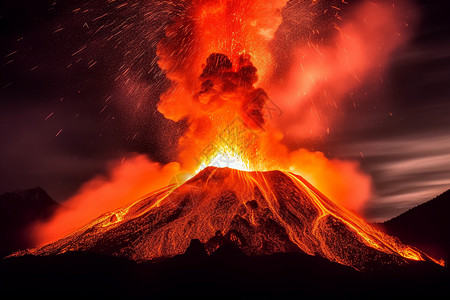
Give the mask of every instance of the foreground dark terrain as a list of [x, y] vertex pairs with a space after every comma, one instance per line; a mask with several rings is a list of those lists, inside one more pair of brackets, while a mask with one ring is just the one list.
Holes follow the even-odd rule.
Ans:
[[5, 259], [0, 263], [1, 277], [0, 290], [2, 295], [27, 296], [44, 295], [58, 297], [63, 295], [80, 296], [100, 296], [117, 297], [146, 296], [160, 298], [192, 295], [203, 298], [221, 298], [225, 297], [242, 298], [268, 298], [292, 296], [303, 298], [330, 296], [334, 298], [354, 298], [422, 296], [427, 297], [449, 295], [449, 268], [444, 268], [432, 263], [422, 263], [412, 262], [405, 266], [387, 267], [383, 270], [362, 272], [331, 262], [322, 258], [299, 254], [275, 254], [267, 256], [247, 256], [236, 247], [229, 244], [224, 245], [211, 255], [207, 255], [205, 250], [199, 241], [194, 240], [184, 254], [161, 262], [136, 263], [125, 259], [86, 253], [68, 253], [60, 255], [41, 257], [29, 256]]

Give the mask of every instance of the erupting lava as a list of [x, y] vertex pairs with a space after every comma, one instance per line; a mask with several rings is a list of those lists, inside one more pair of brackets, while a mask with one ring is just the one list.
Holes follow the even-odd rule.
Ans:
[[[351, 212], [348, 208], [357, 210], [369, 195], [370, 179], [360, 171], [356, 163], [330, 160], [320, 153], [313, 153], [303, 149], [291, 150], [283, 144], [283, 123], [272, 121], [270, 113], [279, 109], [266, 91], [276, 91], [278, 87], [271, 86], [276, 66], [271, 50], [271, 42], [282, 21], [281, 10], [288, 1], [193, 0], [181, 2], [184, 9], [165, 30], [165, 37], [158, 45], [159, 65], [173, 84], [162, 96], [157, 108], [165, 117], [174, 121], [185, 120], [189, 127], [179, 141], [181, 170], [198, 174], [184, 183], [169, 185], [133, 203], [99, 217], [66, 237], [48, 245], [24, 251], [18, 254], [50, 255], [73, 251], [89, 251], [125, 257], [139, 261], [172, 256], [183, 253], [192, 239], [198, 239], [205, 244], [209, 253], [227, 241], [235, 242], [246, 254], [269, 254], [277, 252], [302, 252], [312, 255], [319, 255], [333, 261], [359, 269], [363, 269], [385, 264], [403, 264], [410, 260], [435, 260], [419, 250], [402, 244], [397, 239], [382, 233]], [[336, 43], [337, 53], [345, 54], [344, 59], [334, 53], [331, 45], [321, 48], [312, 40], [307, 42], [307, 49], [301, 48], [291, 52], [301, 54], [300, 65], [295, 73], [302, 71], [300, 83], [293, 93], [302, 101], [310, 94], [319, 94], [318, 89], [342, 97], [343, 87], [328, 86], [327, 80], [335, 78], [339, 85], [346, 81], [349, 74], [358, 79], [354, 72], [367, 73], [371, 64], [352, 39], [361, 35], [355, 26], [340, 27], [333, 23], [341, 38]], [[364, 30], [377, 38], [373, 44], [383, 43], [386, 28], [371, 13], [371, 18], [359, 17]], [[339, 5], [345, 5], [344, 1], [329, 1], [337, 4], [325, 7], [322, 1], [312, 1], [311, 5], [315, 10], [309, 16], [326, 15], [341, 21]], [[360, 9], [364, 14], [375, 9], [382, 12], [386, 6], [371, 4]], [[382, 55], [372, 57], [372, 64], [387, 56], [401, 41], [397, 41]], [[292, 99], [279, 90], [277, 95], [284, 104]], [[285, 92], [292, 92], [290, 78]], [[310, 63], [302, 62], [305, 57], [314, 58]], [[294, 101], [283, 109], [295, 107]], [[319, 30], [312, 28], [313, 35], [319, 34]], [[284, 78], [278, 78], [276, 85]]]
[[291, 173], [278, 171], [262, 172], [248, 172], [225, 168], [208, 167], [182, 185], [170, 186], [120, 209], [101, 216], [65, 238], [43, 247], [29, 250], [19, 254], [48, 255], [58, 254], [70, 251], [88, 251], [124, 257], [139, 261], [163, 257], [170, 257], [184, 252], [192, 239], [198, 239], [205, 244], [208, 252], [214, 252], [223, 242], [230, 241], [236, 243], [245, 253], [261, 255], [279, 252], [304, 252], [311, 255], [319, 255], [333, 261], [359, 269], [379, 267], [384, 264], [404, 264], [409, 260], [432, 260], [426, 254], [414, 248], [402, 244], [396, 239], [380, 232], [344, 208], [324, 196], [301, 177]]

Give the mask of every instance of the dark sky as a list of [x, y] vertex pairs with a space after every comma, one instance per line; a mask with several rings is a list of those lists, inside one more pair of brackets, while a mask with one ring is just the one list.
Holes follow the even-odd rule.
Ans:
[[[166, 163], [175, 158], [175, 143], [185, 126], [164, 119], [155, 109], [159, 94], [169, 85], [155, 63], [156, 42], [162, 35], [161, 27], [170, 19], [170, 12], [160, 13], [147, 30], [152, 36], [142, 30], [139, 11], [114, 10], [114, 17], [109, 14], [112, 8], [100, 0], [76, 0], [58, 1], [36, 0], [2, 0], [0, 8], [0, 192], [40, 186], [57, 200], [62, 201], [74, 192], [81, 184], [97, 174], [104, 172], [109, 161], [123, 157], [133, 152], [144, 153], [154, 160]], [[316, 147], [331, 157], [357, 159], [374, 180], [374, 195], [366, 209], [366, 216], [373, 220], [389, 218], [450, 188], [450, 21], [447, 0], [434, 1], [416, 0], [422, 16], [412, 41], [396, 52], [384, 77], [383, 88], [378, 90], [361, 90], [359, 97], [380, 98], [384, 101], [360, 101], [360, 107], [347, 111], [345, 125], [337, 125], [329, 139]], [[120, 87], [127, 68], [140, 75], [133, 84], [149, 85], [151, 91], [144, 96]], [[109, 27], [122, 29], [116, 35], [102, 33]], [[126, 43], [126, 39], [148, 41], [139, 45]], [[121, 23], [134, 25], [120, 27]]]

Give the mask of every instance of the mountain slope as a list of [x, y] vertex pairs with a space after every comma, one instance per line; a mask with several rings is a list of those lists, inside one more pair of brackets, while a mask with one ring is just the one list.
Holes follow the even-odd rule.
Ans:
[[101, 216], [65, 238], [43, 247], [20, 252], [16, 254], [52, 255], [72, 251], [87, 251], [128, 258], [138, 261], [150, 260], [163, 257], [171, 257], [184, 252], [192, 239], [198, 239], [206, 245], [207, 250], [210, 254], [226, 242], [231, 241], [239, 246], [247, 255], [263, 255], [281, 252], [303, 252], [307, 254], [321, 256], [335, 262], [359, 269], [373, 268], [383, 265], [393, 265], [405, 264], [409, 259], [418, 260], [428, 260], [429, 256], [416, 249], [403, 245], [397, 240], [378, 231], [363, 220], [327, 198], [302, 178], [293, 174], [279, 171], [261, 172], [245, 172], [232, 169], [208, 167], [187, 182], [177, 187], [168, 187], [119, 210]]
[[450, 220], [448, 213], [450, 210], [450, 189], [435, 198], [411, 209], [396, 217], [383, 223], [382, 225], [386, 232], [399, 238], [404, 242], [413, 245], [422, 249], [431, 255], [442, 258], [447, 261], [450, 257]]

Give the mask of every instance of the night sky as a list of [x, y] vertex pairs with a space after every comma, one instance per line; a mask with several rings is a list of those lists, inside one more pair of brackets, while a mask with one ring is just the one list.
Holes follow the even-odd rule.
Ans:
[[[170, 20], [170, 11], [160, 12], [146, 33], [141, 26], [139, 11], [118, 11], [115, 16], [105, 15], [110, 8], [104, 1], [88, 0], [49, 1], [45, 0], [2, 0], [0, 9], [0, 192], [42, 186], [55, 200], [63, 201], [94, 175], [104, 173], [110, 161], [125, 158], [132, 153], [142, 153], [161, 163], [168, 163], [176, 158], [176, 141], [186, 128], [184, 122], [175, 123], [164, 118], [156, 109], [159, 95], [167, 89], [169, 82], [156, 66], [156, 44], [163, 35], [162, 27]], [[359, 161], [365, 171], [373, 177], [374, 195], [366, 206], [365, 215], [369, 220], [383, 220], [394, 216], [450, 188], [450, 21], [447, 1], [429, 1], [421, 0], [416, 2], [421, 18], [410, 42], [395, 52], [383, 77], [383, 85], [373, 88], [363, 85], [351, 96], [358, 99], [358, 106], [351, 105], [344, 111], [346, 122], [335, 124], [331, 133], [325, 140], [305, 142], [304, 147], [325, 152], [330, 158], [351, 159]], [[140, 76], [136, 83], [150, 87], [145, 95], [124, 89], [123, 81], [128, 68]], [[103, 33], [112, 22], [125, 22], [137, 25], [112, 36]], [[128, 38], [142, 41], [139, 46], [126, 44]]]

